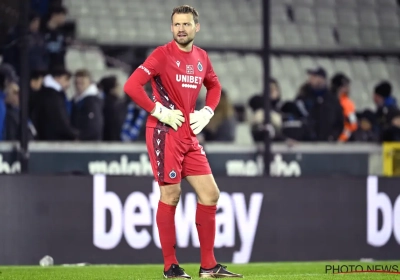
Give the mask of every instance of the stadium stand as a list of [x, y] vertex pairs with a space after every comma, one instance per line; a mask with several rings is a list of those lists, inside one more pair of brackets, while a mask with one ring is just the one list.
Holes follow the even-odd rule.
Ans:
[[[362, 1], [353, 0], [339, 1], [306, 1], [302, 0], [284, 1], [272, 1], [271, 15], [272, 21], [272, 44], [277, 47], [324, 47], [328, 48], [355, 47], [361, 48], [374, 47], [396, 48], [400, 46], [399, 17], [399, 8], [396, 0]], [[111, 6], [109, 1], [78, 1], [68, 0], [67, 3], [72, 18], [79, 18], [78, 31], [80, 39], [94, 39], [98, 38], [99, 42], [118, 44], [139, 44], [156, 45], [161, 44], [170, 39], [169, 27], [165, 24], [169, 19], [171, 7], [179, 5], [180, 1], [174, 0], [160, 1], [158, 9], [154, 9], [153, 2], [147, 2], [114, 0]], [[201, 10], [202, 25], [205, 31], [198, 39], [197, 44], [206, 46], [248, 48], [261, 48], [261, 0], [235, 1], [222, 0], [216, 1], [207, 0], [197, 1], [185, 1]], [[146, 28], [150, 23], [152, 28]], [[151, 14], [151, 20], [147, 17]]]
[[[393, 87], [393, 95], [400, 99], [400, 63], [398, 53], [400, 46], [400, 5], [397, 0], [271, 0], [271, 44], [274, 49], [284, 50], [281, 54], [275, 53], [271, 57], [271, 74], [279, 83], [283, 100], [292, 100], [307, 77], [306, 69], [323, 66], [330, 77], [338, 72], [344, 72], [351, 80], [351, 97], [354, 101], [358, 110], [375, 109], [372, 97], [372, 92], [377, 83], [383, 80], [389, 80]], [[172, 40], [169, 25], [171, 8], [182, 4], [177, 0], [165, 0], [157, 2], [156, 9], [153, 1], [117, 0], [88, 0], [84, 1], [64, 0], [63, 5], [67, 6], [69, 19], [76, 23], [76, 43], [68, 48], [66, 56], [66, 67], [73, 72], [82, 68], [87, 68], [96, 82], [106, 75], [116, 75], [119, 81], [125, 81], [135, 65], [129, 60], [130, 65], [120, 65], [107, 56], [105, 50], [108, 46], [124, 48], [143, 48], [148, 55], [155, 47]], [[262, 47], [262, 0], [186, 0], [186, 4], [195, 6], [200, 12], [200, 20], [202, 31], [196, 38], [196, 44], [208, 50], [210, 58], [223, 86], [229, 94], [229, 98], [233, 104], [246, 107], [251, 96], [263, 92], [263, 64], [259, 52]], [[248, 134], [249, 128], [247, 123], [239, 124], [237, 141], [241, 143], [250, 143], [252, 139], [242, 136]], [[328, 55], [336, 51], [344, 51], [344, 55]], [[308, 53], [325, 51], [326, 55]], [[375, 55], [364, 54], [372, 51], [377, 51]], [[205, 93], [204, 87], [201, 93], [203, 97]], [[293, 50], [300, 51], [297, 55]]]
[[[347, 47], [360, 48], [398, 48], [400, 43], [399, 6], [395, 0], [370, 1], [350, 0], [343, 1], [335, 0], [274, 0], [272, 4], [271, 13], [272, 27], [271, 38], [273, 47], [296, 48], [324, 48], [335, 49]], [[151, 2], [114, 0], [111, 6], [109, 1], [95, 0], [86, 2], [69, 0], [65, 2], [72, 18], [78, 19], [78, 38], [84, 41], [98, 38], [98, 43], [111, 44], [127, 44], [156, 46], [170, 40], [169, 25], [170, 9], [180, 3], [176, 0], [161, 1], [157, 10]], [[383, 78], [392, 80], [395, 94], [400, 94], [398, 79], [400, 72], [399, 61], [397, 57], [382, 58], [378, 57], [367, 58], [354, 56], [339, 58], [332, 58], [304, 56], [272, 56], [271, 61], [272, 75], [281, 83], [283, 98], [291, 99], [306, 76], [305, 69], [319, 65], [325, 67], [329, 74], [340, 71], [346, 73], [353, 81], [352, 87], [353, 97], [359, 107], [372, 107], [371, 93], [373, 85]], [[261, 0], [237, 1], [218, 0], [185, 1], [190, 5], [196, 5], [201, 12], [201, 23], [203, 31], [196, 41], [199, 46], [214, 47], [261, 48]], [[262, 59], [254, 54], [239, 55], [233, 52], [224, 53], [214, 52], [209, 54], [223, 85], [227, 88], [234, 103], [243, 103], [253, 94], [262, 90]], [[72, 68], [79, 67], [81, 62], [91, 66], [91, 71], [100, 75], [105, 68], [100, 59], [86, 62], [71, 50], [70, 64]]]

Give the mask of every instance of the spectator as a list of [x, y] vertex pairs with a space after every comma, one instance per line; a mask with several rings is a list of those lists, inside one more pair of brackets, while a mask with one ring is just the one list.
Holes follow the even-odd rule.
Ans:
[[[12, 83], [6, 90], [6, 97], [5, 101], [6, 107], [6, 113], [4, 126], [3, 135], [4, 140], [9, 141], [14, 141], [20, 139], [20, 116], [19, 91], [19, 87], [16, 83]], [[29, 140], [33, 139], [36, 134], [36, 130], [30, 121], [28, 119], [28, 138]]]
[[137, 141], [144, 123], [147, 116], [147, 112], [143, 109], [141, 108], [131, 101], [128, 101], [127, 110], [127, 112], [125, 118], [120, 135], [122, 141], [126, 142], [129, 141]]
[[353, 133], [352, 138], [355, 142], [378, 142], [379, 138], [377, 133], [374, 129], [376, 122], [376, 118], [375, 113], [369, 110], [365, 110], [357, 116], [357, 117], [359, 121], [358, 129]]
[[337, 96], [330, 94], [327, 83], [327, 76], [326, 72], [323, 68], [320, 67], [308, 70], [309, 78], [308, 82], [302, 86], [296, 99], [301, 103], [301, 107], [305, 108], [308, 116], [309, 135], [303, 140], [308, 141], [337, 141], [340, 135], [343, 131], [344, 124], [343, 117], [343, 111], [338, 99]]
[[18, 140], [19, 130], [18, 132], [20, 120], [19, 115], [19, 86], [15, 83], [9, 85], [7, 89], [5, 89], [6, 93], [5, 94], [5, 100], [4, 100], [6, 107], [6, 112], [3, 127], [3, 140], [7, 141]]
[[38, 140], [47, 141], [78, 140], [78, 131], [72, 127], [70, 120], [70, 114], [71, 108], [69, 100], [67, 98], [65, 91], [69, 88], [71, 75], [69, 72], [62, 68], [61, 68], [51, 70], [51, 74], [45, 76], [42, 88], [35, 99], [35, 105], [32, 109], [32, 119], [38, 132]]
[[28, 111], [29, 116], [32, 116], [32, 112], [34, 107], [36, 107], [36, 103], [38, 99], [42, 89], [45, 72], [39, 71], [34, 71], [31, 73], [30, 80], [30, 87]]
[[[147, 126], [143, 125], [147, 116], [147, 112], [132, 102], [132, 100], [125, 95], [127, 108], [126, 114], [124, 119], [124, 123], [122, 127], [121, 136], [122, 141], [145, 141], [145, 136], [146, 127]], [[151, 83], [147, 83], [144, 88], [149, 97], [152, 95]]]
[[230, 102], [227, 94], [226, 90], [222, 89], [220, 101], [214, 112], [214, 116], [213, 117], [203, 131], [204, 133], [204, 138], [205, 142], [210, 141], [231, 142], [235, 140], [236, 130], [236, 121], [234, 112], [234, 108]]
[[[28, 34], [29, 56], [29, 66], [31, 71], [36, 70], [48, 70], [48, 56], [43, 35], [39, 31], [40, 23], [40, 19], [39, 15], [35, 14], [30, 14], [30, 22]], [[18, 43], [19, 39], [19, 31], [16, 29], [11, 32], [8, 41], [9, 47], [5, 49], [4, 58], [4, 62], [11, 64], [15, 69], [18, 74], [20, 73], [20, 52]]]
[[6, 107], [5, 100], [6, 96], [4, 90], [5, 90], [6, 78], [5, 74], [0, 72], [0, 141], [4, 140], [3, 138], [5, 122], [6, 114]]
[[102, 78], [98, 85], [103, 94], [104, 101], [103, 114], [104, 118], [103, 141], [121, 141], [121, 131], [127, 112], [127, 103], [125, 99], [121, 97], [122, 89], [121, 85], [119, 84], [116, 76], [109, 76]]
[[80, 69], [75, 74], [75, 82], [76, 94], [73, 101], [71, 118], [73, 126], [79, 130], [79, 140], [84, 141], [100, 141], [103, 137], [103, 127], [104, 123], [103, 116], [103, 104], [99, 94], [99, 91], [96, 85], [92, 83], [90, 73], [85, 69]]
[[392, 95], [392, 88], [391, 84], [387, 81], [383, 81], [377, 85], [374, 90], [373, 100], [376, 105], [377, 109], [376, 114], [378, 130], [380, 135], [382, 136], [383, 131], [391, 126], [390, 115], [399, 108], [397, 106], [396, 99]]
[[347, 142], [350, 138], [353, 132], [357, 131], [357, 122], [356, 111], [354, 102], [350, 99], [349, 95], [350, 87], [350, 80], [347, 76], [342, 73], [337, 73], [331, 80], [331, 90], [334, 95], [338, 97], [343, 110], [344, 124], [344, 128], [338, 140], [341, 142]]
[[390, 124], [383, 132], [381, 139], [382, 142], [400, 142], [400, 110], [396, 109], [395, 110], [391, 110], [391, 111], [388, 117]]
[[60, 67], [65, 68], [65, 56], [66, 52], [67, 40], [62, 30], [62, 28], [66, 21], [66, 17], [67, 11], [64, 7], [60, 6], [59, 7], [55, 7], [50, 10], [49, 17], [47, 21], [42, 25], [42, 33], [44, 36], [46, 48], [49, 55], [49, 63], [50, 67]]
[[8, 64], [4, 63], [0, 65], [0, 141], [5, 139], [6, 127], [6, 122], [7, 108], [6, 104], [7, 94], [15, 90], [19, 90], [18, 81], [18, 77], [15, 72], [14, 68]]
[[[273, 77], [270, 81], [270, 121], [274, 129], [274, 133], [270, 136], [274, 141], [278, 141], [283, 140], [283, 136], [281, 132], [282, 127], [282, 123], [281, 108], [283, 104], [281, 100], [281, 95], [278, 83]], [[249, 105], [252, 110], [251, 125], [252, 126], [251, 131], [254, 142], [260, 142], [264, 141], [265, 136], [264, 121], [264, 104], [265, 100], [263, 96], [259, 95], [254, 95], [249, 101]]]

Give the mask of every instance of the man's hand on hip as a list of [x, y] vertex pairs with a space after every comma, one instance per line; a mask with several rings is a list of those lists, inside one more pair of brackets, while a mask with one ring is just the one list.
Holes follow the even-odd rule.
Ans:
[[185, 120], [183, 116], [183, 113], [179, 110], [173, 110], [169, 109], [158, 102], [157, 101], [155, 106], [154, 111], [151, 115], [155, 117], [161, 122], [166, 124], [172, 127], [175, 131], [180, 127], [182, 126], [182, 124]]
[[195, 135], [199, 134], [209, 122], [211, 118], [212, 118], [214, 114], [213, 110], [210, 107], [206, 106], [204, 108], [200, 110], [190, 114], [190, 120], [191, 128], [193, 131]]

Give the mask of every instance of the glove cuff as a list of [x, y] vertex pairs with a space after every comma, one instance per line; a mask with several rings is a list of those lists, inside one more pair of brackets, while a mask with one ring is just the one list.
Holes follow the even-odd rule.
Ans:
[[161, 103], [157, 102], [155, 104], [154, 114], [153, 112], [151, 115], [157, 118], [159, 118], [161, 115], [163, 107]]
[[210, 115], [210, 119], [212, 116], [213, 118], [214, 112], [209, 106], [205, 106], [203, 109], [209, 113], [210, 113], [211, 117]]

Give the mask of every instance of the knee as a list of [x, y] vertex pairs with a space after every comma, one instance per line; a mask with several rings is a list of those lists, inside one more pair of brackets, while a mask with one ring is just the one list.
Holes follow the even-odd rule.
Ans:
[[212, 205], [216, 205], [218, 202], [220, 196], [220, 192], [218, 188], [215, 191], [210, 194], [210, 204]]
[[217, 205], [219, 199], [220, 193], [219, 189], [218, 188], [214, 188], [216, 189], [211, 190], [203, 195], [204, 196], [199, 197], [199, 202], [204, 205]]
[[161, 190], [160, 193], [161, 195], [160, 200], [164, 203], [168, 204], [169, 205], [175, 205], [175, 206], [179, 203], [181, 192], [181, 191], [180, 187], [168, 186], [161, 186]]

